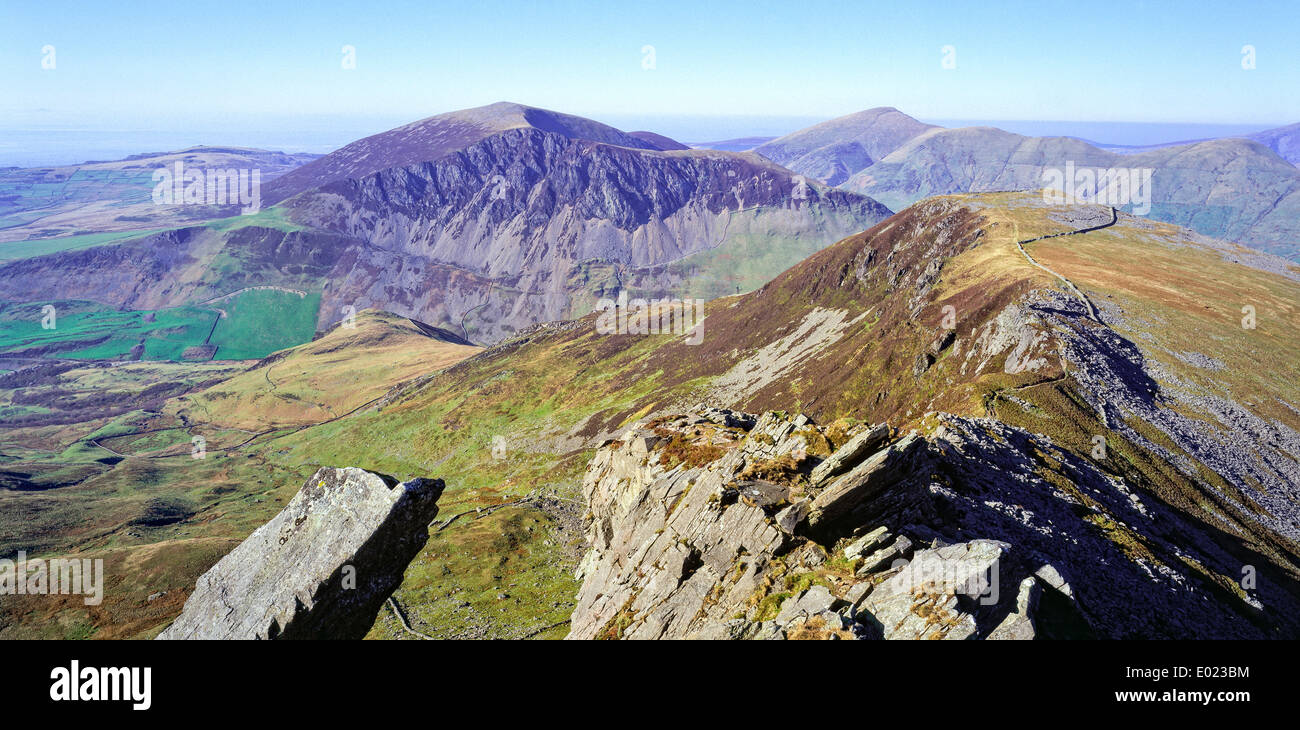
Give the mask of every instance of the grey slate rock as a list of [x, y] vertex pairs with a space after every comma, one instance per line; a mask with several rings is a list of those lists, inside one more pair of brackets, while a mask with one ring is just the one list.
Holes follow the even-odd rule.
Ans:
[[779, 624], [785, 625], [798, 617], [808, 617], [830, 611], [838, 601], [825, 586], [816, 585], [796, 596], [791, 597], [784, 602], [775, 620]]
[[890, 430], [887, 424], [879, 424], [855, 435], [826, 459], [813, 469], [809, 477], [813, 484], [818, 484], [847, 470], [883, 445], [888, 438]]
[[1038, 601], [1042, 590], [1039, 583], [1032, 575], [1022, 581], [1018, 591], [1015, 611], [1008, 614], [1003, 620], [988, 636], [988, 640], [1031, 640], [1036, 638], [1036, 630], [1033, 621], [1033, 615], [1037, 608]]
[[162, 639], [356, 639], [366, 635], [384, 601], [401, 582], [406, 567], [427, 541], [429, 524], [437, 514], [437, 501], [445, 487], [442, 481], [419, 478], [403, 483], [358, 468], [326, 468], [317, 471], [279, 514], [257, 530], [200, 577], [180, 616], [157, 638]]
[[918, 551], [906, 568], [874, 588], [864, 601], [857, 615], [859, 621], [874, 619], [885, 639], [964, 639], [972, 637], [978, 630], [975, 617], [963, 609], [958, 596], [965, 596], [972, 601], [980, 599], [989, 587], [990, 570], [995, 577], [999, 562], [1010, 547], [1007, 543], [993, 540], [975, 540], [935, 549]]
[[811, 499], [801, 499], [778, 512], [775, 518], [778, 528], [788, 534], [793, 535], [798, 527], [807, 519], [811, 509]]
[[919, 452], [923, 451], [925, 442], [913, 431], [896, 443], [878, 452], [833, 481], [813, 501], [813, 510], [809, 522], [814, 526], [833, 521], [845, 515], [864, 500], [890, 486], [909, 473]]
[[871, 552], [876, 549], [888, 539], [889, 535], [887, 527], [880, 526], [848, 545], [844, 551], [845, 557], [850, 560]]

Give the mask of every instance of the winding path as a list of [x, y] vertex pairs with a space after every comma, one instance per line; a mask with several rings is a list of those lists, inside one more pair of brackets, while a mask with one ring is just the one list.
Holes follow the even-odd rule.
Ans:
[[1098, 323], [1102, 323], [1099, 312], [1095, 306], [1072, 281], [1063, 275], [1039, 263], [1025, 250], [1024, 245], [1046, 239], [1082, 234], [1110, 227], [1117, 223], [1117, 210], [1112, 206], [1110, 209], [1112, 217], [1110, 221], [1096, 226], [1041, 236], [1017, 241], [1016, 246], [1030, 264], [1044, 271], [1061, 280], [1066, 286], [1085, 306], [1091, 318]]
[[[1100, 324], [1104, 324], [1096, 307], [1091, 301], [1073, 282], [1063, 275], [1039, 263], [1025, 250], [1024, 245], [1046, 239], [1086, 233], [1110, 227], [1117, 223], [1117, 210], [1111, 206], [1111, 221], [1099, 225], [1016, 241], [1016, 245], [1020, 252], [1030, 264], [1061, 280], [1071, 292], [1075, 296], [1085, 305], [1089, 317]], [[1063, 381], [1070, 375], [1063, 350], [1057, 350], [1062, 372], [1059, 376], [1006, 389], [1007, 392], [1015, 392]], [[1002, 388], [994, 393], [988, 407], [991, 415], [997, 418], [996, 407], [998, 399], [1005, 398]]]

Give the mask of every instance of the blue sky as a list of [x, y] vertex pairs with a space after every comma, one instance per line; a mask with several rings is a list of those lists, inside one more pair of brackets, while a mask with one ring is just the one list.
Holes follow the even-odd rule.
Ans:
[[[1048, 0], [994, 4], [987, 2], [714, 2], [709, 0], [617, 2], [175, 2], [71, 3], [3, 1], [0, 48], [0, 128], [55, 126], [163, 130], [187, 125], [334, 124], [339, 119], [403, 121], [506, 99], [610, 120], [649, 115], [713, 115], [823, 118], [888, 104], [923, 119], [1161, 121], [1273, 125], [1300, 121], [1300, 2], [1071, 2]], [[356, 47], [356, 70], [341, 69], [343, 45]], [[42, 46], [55, 46], [55, 70], [41, 69]], [[1242, 48], [1256, 48], [1256, 69], [1242, 70]], [[956, 69], [941, 68], [943, 46], [955, 48]], [[654, 46], [654, 69], [643, 69], [644, 46]]]

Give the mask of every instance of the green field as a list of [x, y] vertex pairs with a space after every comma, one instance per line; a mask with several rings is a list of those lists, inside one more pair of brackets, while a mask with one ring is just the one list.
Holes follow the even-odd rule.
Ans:
[[257, 226], [275, 229], [288, 232], [305, 230], [306, 227], [291, 221], [285, 208], [276, 206], [263, 209], [256, 213], [248, 215], [241, 215], [218, 219], [207, 222], [202, 225], [214, 230], [228, 231], [251, 226]]
[[[123, 208], [149, 202], [153, 187], [152, 174], [149, 170], [113, 170], [76, 168], [69, 174], [62, 168], [28, 168], [0, 172], [0, 229], [25, 225], [72, 205], [112, 201], [110, 208]], [[0, 258], [13, 258], [1, 254]]]
[[[214, 358], [224, 360], [260, 358], [278, 350], [312, 340], [320, 293], [310, 293], [305, 296], [273, 290], [251, 290], [209, 305], [190, 305], [151, 311], [122, 311], [92, 302], [58, 301], [23, 304], [0, 304], [0, 356], [55, 357], [94, 360], [133, 360], [132, 349], [143, 345], [142, 360], [181, 361], [187, 348], [208, 344], [218, 346]], [[44, 305], [55, 306], [54, 328], [42, 327]], [[218, 319], [221, 310], [228, 316]]]
[[218, 359], [243, 359], [263, 357], [275, 351], [310, 341], [315, 331], [315, 321], [320, 302], [320, 293], [308, 293], [304, 298], [292, 293], [275, 290], [253, 290], [214, 304], [227, 312], [228, 316], [219, 321], [209, 343], [218, 346], [217, 355]]
[[[143, 342], [145, 349], [145, 359], [178, 360], [186, 347], [204, 342], [217, 314], [209, 310], [192, 307], [180, 307], [153, 312], [137, 311], [121, 311], [91, 302], [55, 301], [41, 303], [0, 305], [0, 354], [10, 355], [21, 354], [89, 359], [128, 359], [133, 347]], [[42, 308], [47, 304], [54, 306], [53, 329], [44, 329]]]
[[103, 245], [122, 242], [129, 239], [142, 237], [157, 232], [156, 230], [95, 233], [34, 240], [14, 241], [0, 243], [0, 261], [28, 258], [64, 251], [78, 250]]

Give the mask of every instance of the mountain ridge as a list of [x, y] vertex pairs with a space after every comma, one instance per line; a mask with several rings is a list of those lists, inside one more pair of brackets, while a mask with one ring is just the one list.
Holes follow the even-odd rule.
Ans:
[[835, 186], [884, 157], [909, 140], [935, 127], [921, 122], [892, 107], [877, 107], [829, 120], [775, 139], [755, 147], [754, 151], [796, 171]]
[[499, 102], [488, 105], [438, 114], [358, 140], [295, 170], [268, 187], [265, 196], [268, 202], [274, 203], [303, 191], [343, 179], [361, 177], [387, 169], [434, 161], [495, 134], [510, 130], [529, 127], [575, 139], [583, 139], [640, 149], [658, 149], [655, 143], [644, 140], [593, 120], [511, 102]]

